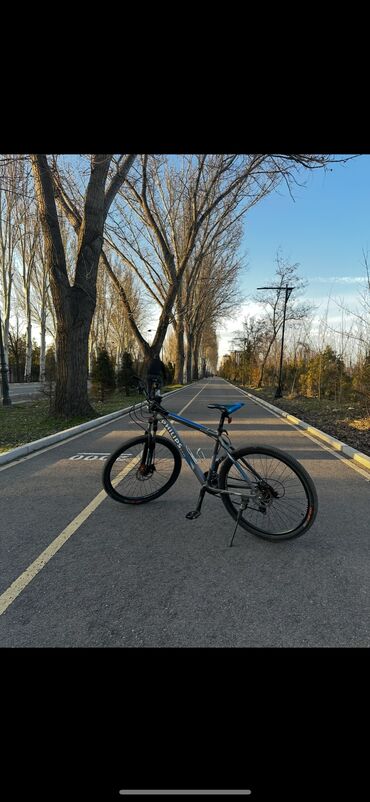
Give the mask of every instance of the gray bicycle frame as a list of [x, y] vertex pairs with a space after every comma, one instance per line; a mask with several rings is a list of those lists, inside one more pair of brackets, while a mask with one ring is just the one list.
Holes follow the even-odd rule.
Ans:
[[[169, 423], [168, 418], [200, 432], [216, 440], [220, 447], [223, 447], [239, 472], [244, 481], [248, 484], [252, 490], [253, 484], [239, 464], [233, 457], [231, 447], [224, 437], [215, 430], [190, 420], [171, 412], [167, 412], [166, 416], [161, 417], [160, 421], [167, 431], [178, 448], [181, 454], [191, 469], [195, 474], [200, 484], [204, 485], [206, 481], [206, 476], [197, 463], [197, 459], [181, 437], [178, 431]], [[215, 447], [208, 474], [208, 479], [210, 477], [216, 461], [218, 451]], [[233, 495], [242, 495], [241, 493], [233, 492]], [[229, 492], [219, 490], [216, 492]]]

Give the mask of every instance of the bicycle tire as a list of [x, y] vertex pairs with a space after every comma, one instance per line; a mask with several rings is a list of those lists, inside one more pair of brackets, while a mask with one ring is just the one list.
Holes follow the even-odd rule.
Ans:
[[[267, 446], [249, 446], [233, 451], [233, 457], [235, 461], [244, 457], [250, 460], [253, 455], [282, 463], [289, 468], [293, 475], [298, 479], [302, 486], [306, 497], [307, 509], [295, 528], [285, 530], [280, 524], [280, 531], [270, 531], [253, 524], [243, 516], [253, 511], [258, 511], [263, 518], [267, 515], [248, 504], [239, 519], [239, 525], [252, 534], [273, 541], [279, 541], [294, 538], [304, 534], [310, 529], [314, 522], [318, 511], [318, 502], [317, 493], [313, 481], [303, 466], [293, 457], [273, 447]], [[224, 461], [219, 474], [219, 488], [225, 490], [239, 486], [232, 481], [243, 482], [241, 478], [230, 476], [230, 471], [234, 464], [229, 457]], [[297, 501], [292, 501], [293, 497], [282, 493], [278, 498], [269, 498], [269, 503], [272, 510], [275, 503], [276, 514], [282, 518], [282, 505], [278, 508], [277, 503], [284, 498], [288, 499], [288, 513], [294, 514], [289, 509], [289, 503], [292, 511]], [[240, 507], [239, 504], [234, 504], [230, 496], [225, 494], [221, 494], [222, 502], [229, 513], [236, 521]], [[270, 488], [275, 482], [275, 491], [282, 483], [273, 475], [270, 479]], [[249, 471], [250, 478], [255, 481], [253, 474]], [[242, 462], [244, 471], [246, 467]], [[242, 489], [241, 483], [238, 490]], [[259, 468], [255, 466], [255, 471]], [[286, 507], [284, 513], [287, 514]], [[278, 524], [275, 529], [279, 529]]]
[[[104, 467], [102, 477], [104, 489], [111, 498], [118, 502], [130, 504], [141, 504], [146, 503], [155, 499], [167, 492], [176, 481], [181, 470], [182, 462], [180, 453], [176, 446], [166, 438], [160, 436], [156, 436], [155, 441], [155, 446], [159, 445], [164, 449], [169, 451], [173, 459], [173, 469], [167, 481], [162, 487], [158, 488], [153, 492], [143, 496], [129, 495], [124, 495], [116, 490], [113, 484], [115, 477], [112, 473], [115, 468], [120, 473], [123, 469], [116, 465], [118, 459], [124, 460], [124, 453], [129, 451], [127, 467], [132, 463], [132, 469], [128, 470], [121, 481], [123, 481], [131, 474], [131, 482], [135, 479], [134, 470], [140, 459], [140, 449], [135, 457], [130, 453], [134, 447], [142, 445], [144, 449], [147, 442], [147, 437], [143, 436], [139, 436], [126, 442], [110, 455]], [[137, 470], [136, 475], [137, 480], [144, 483], [145, 479], [137, 477]], [[148, 478], [148, 482], [153, 479], [153, 475]], [[130, 485], [127, 480], [126, 485]]]

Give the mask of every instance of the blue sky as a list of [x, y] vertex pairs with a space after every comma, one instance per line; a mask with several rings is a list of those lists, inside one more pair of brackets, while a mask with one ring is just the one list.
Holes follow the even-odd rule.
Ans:
[[[363, 155], [353, 159], [344, 164], [334, 164], [327, 170], [302, 171], [303, 186], [294, 186], [294, 202], [284, 184], [249, 211], [244, 220], [244, 235], [241, 251], [245, 256], [246, 267], [240, 276], [240, 286], [243, 296], [251, 297], [258, 286], [273, 282], [276, 254], [279, 248], [283, 257], [293, 263], [300, 263], [300, 274], [309, 282], [304, 296], [317, 305], [316, 318], [320, 318], [326, 308], [329, 295], [334, 299], [343, 299], [353, 309], [358, 301], [358, 290], [365, 273], [363, 263], [363, 251], [368, 249], [370, 261], [370, 155]], [[247, 302], [242, 308], [236, 309], [234, 319], [225, 321], [225, 327], [219, 329], [219, 356], [232, 349], [232, 334], [239, 328], [244, 317], [251, 314], [258, 315], [259, 309], [255, 303]], [[340, 311], [332, 299], [329, 310], [329, 321], [334, 325], [341, 317]], [[158, 318], [154, 310], [153, 319], [148, 321], [147, 328], [155, 328]]]
[[[333, 298], [342, 298], [352, 306], [356, 303], [359, 281], [364, 275], [363, 250], [370, 252], [370, 155], [364, 155], [343, 164], [334, 164], [328, 172], [318, 170], [306, 175], [305, 187], [294, 187], [294, 202], [285, 185], [252, 208], [245, 219], [242, 249], [248, 265], [241, 278], [240, 284], [243, 294], [251, 296], [257, 287], [272, 281], [275, 268], [274, 261], [278, 248], [286, 260], [300, 264], [300, 274], [309, 281], [305, 296], [320, 305], [316, 315], [322, 314], [330, 293]], [[240, 311], [234, 321], [227, 321], [227, 331], [220, 331], [220, 356], [230, 349], [230, 332], [239, 327]], [[328, 320], [334, 320], [339, 313], [338, 308], [331, 302]], [[243, 311], [257, 311], [256, 307], [247, 305]]]

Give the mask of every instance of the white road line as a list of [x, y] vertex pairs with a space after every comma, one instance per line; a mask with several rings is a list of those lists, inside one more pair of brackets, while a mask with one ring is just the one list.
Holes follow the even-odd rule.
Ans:
[[[0, 614], [1, 616], [26, 587], [67, 541], [107, 497], [105, 490], [102, 490], [79, 514], [28, 567], [0, 596]], [[111, 483], [116, 486], [130, 469], [136, 460], [140, 459], [140, 455], [129, 462]], [[199, 395], [206, 386], [205, 384], [201, 389], [185, 406], [178, 414], [182, 414]]]
[[[122, 418], [118, 417], [115, 419], [107, 421], [97, 426], [92, 429], [88, 429], [65, 439], [49, 446], [47, 446], [18, 459], [13, 462], [0, 466], [0, 472], [18, 465], [22, 462], [44, 454], [48, 451], [65, 445], [78, 438], [96, 431], [105, 426], [107, 426], [115, 422], [116, 419], [118, 421]], [[130, 413], [125, 413], [121, 416], [124, 417]]]
[[[203, 385], [203, 386], [195, 396], [184, 406], [182, 410], [178, 413], [177, 414], [181, 415], [190, 405], [199, 395], [207, 386], [208, 385]], [[164, 429], [163, 431], [165, 431]]]
[[[71, 436], [63, 440], [49, 446], [47, 446], [18, 459], [16, 459], [12, 462], [0, 467], [0, 472], [18, 465], [22, 462], [41, 455], [48, 451], [62, 446], [78, 438], [91, 433], [111, 424], [115, 421], [119, 421], [123, 418], [129, 415], [129, 412], [124, 412], [121, 416], [117, 416], [117, 418], [106, 421], [101, 424], [89, 429], [84, 430], [84, 431]], [[190, 386], [191, 385], [186, 385], [179, 390], [170, 391], [163, 397], [173, 395]]]
[[149, 790], [127, 790], [121, 789], [118, 794], [125, 795], [251, 795], [251, 789], [241, 790], [234, 790], [236, 789], [228, 790], [186, 790], [182, 789], [176, 790], [155, 790], [157, 789]]
[[255, 398], [250, 398], [247, 393], [232, 385], [234, 389], [247, 396], [250, 401], [256, 404], [266, 411], [265, 412], [273, 415], [294, 428], [302, 435], [309, 438], [314, 444], [325, 450], [333, 456], [340, 460], [345, 465], [361, 475], [370, 483], [369, 473], [357, 466], [353, 464], [351, 460], [346, 458], [339, 454], [331, 448], [325, 445], [304, 430], [282, 416], [272, 410], [268, 409]]

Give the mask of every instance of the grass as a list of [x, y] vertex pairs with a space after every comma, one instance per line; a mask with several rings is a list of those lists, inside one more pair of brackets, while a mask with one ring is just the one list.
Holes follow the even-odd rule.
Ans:
[[[54, 417], [50, 412], [48, 400], [39, 399], [21, 404], [15, 404], [8, 407], [0, 406], [0, 454], [14, 448], [88, 421], [92, 417], [76, 417], [69, 419]], [[102, 402], [92, 397], [90, 401], [97, 414], [93, 417], [99, 417], [117, 411], [138, 402], [143, 401], [143, 396], [135, 394], [128, 396], [116, 390]], [[182, 385], [170, 385], [162, 389], [166, 392], [182, 387]]]

